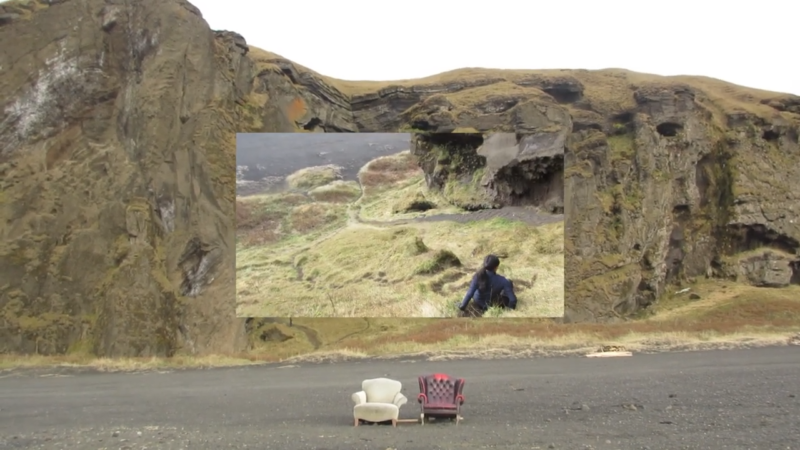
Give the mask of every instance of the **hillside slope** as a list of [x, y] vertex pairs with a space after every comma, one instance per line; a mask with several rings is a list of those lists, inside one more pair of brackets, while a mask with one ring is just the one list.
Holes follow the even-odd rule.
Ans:
[[770, 288], [799, 282], [800, 180], [800, 97], [750, 89], [703, 77], [660, 77], [619, 70], [505, 71], [473, 68], [449, 72], [423, 79], [392, 82], [355, 82], [330, 79], [268, 52], [250, 47], [237, 33], [211, 31], [198, 10], [184, 0], [146, 0], [122, 3], [99, 0], [16, 0], [0, 4], [0, 100], [0, 312], [0, 351], [51, 353], [84, 351], [107, 356], [240, 351], [248, 346], [246, 319], [234, 319], [234, 260], [235, 132], [312, 131], [507, 131], [564, 136], [566, 240], [567, 321], [607, 321], [630, 314], [656, 301], [671, 284], [691, 283], [698, 276], [723, 277]]

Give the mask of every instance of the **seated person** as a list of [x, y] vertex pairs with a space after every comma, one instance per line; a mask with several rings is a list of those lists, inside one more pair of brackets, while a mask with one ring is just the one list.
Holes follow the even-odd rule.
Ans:
[[514, 293], [512, 281], [496, 273], [500, 263], [499, 257], [493, 255], [487, 255], [482, 266], [473, 277], [467, 293], [458, 306], [460, 312], [459, 317], [481, 317], [492, 305], [512, 309], [516, 308], [517, 299]]

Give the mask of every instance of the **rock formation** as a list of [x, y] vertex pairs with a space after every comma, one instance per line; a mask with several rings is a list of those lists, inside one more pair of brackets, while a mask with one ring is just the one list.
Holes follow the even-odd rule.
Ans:
[[212, 33], [196, 8], [187, 2], [158, 0], [131, 2], [65, 0], [58, 2], [14, 1], [0, 4], [0, 14], [12, 18], [0, 28], [3, 103], [0, 118], [0, 289], [0, 351], [54, 353], [83, 349], [101, 355], [169, 355], [181, 349], [192, 352], [237, 350], [245, 341], [243, 320], [233, 318], [235, 132], [249, 121], [244, 98], [251, 93], [254, 67], [243, 39], [232, 33]]
[[563, 214], [564, 204], [564, 158], [566, 138], [570, 133], [569, 129], [561, 127], [552, 132], [546, 131], [533, 134], [497, 133], [440, 133], [416, 133], [412, 135], [412, 151], [418, 158], [426, 176], [427, 185], [431, 188], [441, 190], [452, 203], [467, 210], [475, 210], [508, 206], [532, 206], [551, 213]]
[[[766, 286], [800, 282], [798, 255], [800, 236], [800, 97], [739, 87], [703, 77], [658, 77], [621, 70], [514, 71], [463, 69], [409, 82], [345, 82], [324, 77], [279, 56], [251, 47], [237, 33], [211, 31], [198, 10], [185, 0], [13, 0], [0, 5], [0, 107], [0, 351], [55, 353], [82, 350], [105, 356], [232, 352], [244, 349], [248, 341], [244, 319], [234, 319], [234, 237], [235, 133], [281, 131], [378, 131], [473, 132], [503, 131], [524, 134], [555, 153], [563, 152], [563, 208], [567, 218], [567, 321], [611, 321], [653, 303], [670, 286], [704, 276], [728, 277]], [[527, 191], [508, 183], [500, 161], [484, 186], [490, 203], [518, 203]]]

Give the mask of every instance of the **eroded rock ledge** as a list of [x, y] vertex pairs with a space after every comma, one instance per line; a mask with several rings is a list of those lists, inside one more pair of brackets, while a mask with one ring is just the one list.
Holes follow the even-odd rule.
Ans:
[[411, 151], [418, 157], [429, 187], [440, 191], [455, 205], [470, 211], [508, 206], [518, 206], [533, 207], [545, 212], [563, 214], [564, 200], [563, 170], [565, 141], [568, 132], [562, 130], [529, 135], [510, 133], [415, 133], [412, 138]]

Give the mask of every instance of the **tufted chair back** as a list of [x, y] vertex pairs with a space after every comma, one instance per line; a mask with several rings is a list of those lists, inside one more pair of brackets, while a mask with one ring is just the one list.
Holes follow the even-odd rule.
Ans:
[[454, 405], [463, 401], [463, 397], [462, 393], [465, 380], [460, 378], [453, 378], [445, 374], [433, 374], [419, 377], [420, 392], [424, 397], [424, 403], [431, 405]]

